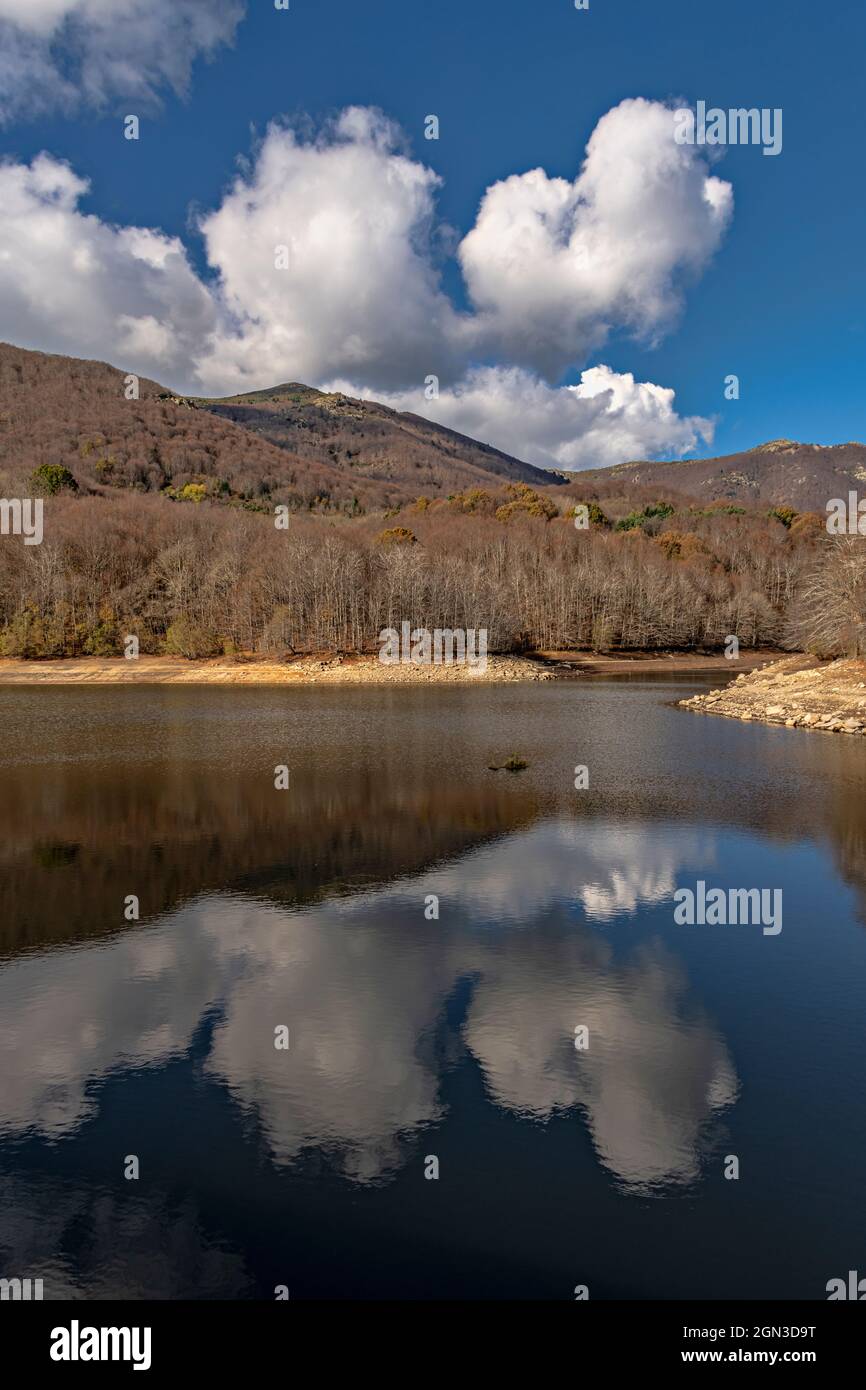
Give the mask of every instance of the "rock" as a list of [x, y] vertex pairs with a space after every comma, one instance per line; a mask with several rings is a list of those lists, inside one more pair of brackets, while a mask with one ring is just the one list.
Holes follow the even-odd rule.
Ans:
[[694, 711], [738, 719], [744, 722], [758, 722], [831, 732], [866, 735], [866, 702], [861, 693], [866, 687], [864, 661], [843, 660], [802, 670], [806, 657], [785, 658], [770, 668], [749, 673], [741, 672], [728, 685], [682, 701], [683, 705]]

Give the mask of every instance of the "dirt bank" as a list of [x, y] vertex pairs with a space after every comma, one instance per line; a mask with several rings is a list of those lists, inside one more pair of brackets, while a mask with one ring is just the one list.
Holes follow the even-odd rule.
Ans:
[[681, 706], [694, 711], [721, 715], [746, 721], [754, 721], [822, 731], [861, 734], [866, 733], [866, 661], [850, 659], [822, 663], [804, 656], [791, 656], [751, 674], [738, 676], [729, 686], [680, 701]]
[[231, 684], [334, 683], [502, 682], [548, 680], [560, 676], [594, 675], [598, 676], [679, 674], [748, 672], [777, 659], [779, 654], [771, 650], [743, 650], [735, 664], [719, 653], [674, 652], [637, 652], [617, 655], [575, 651], [542, 651], [528, 657], [488, 656], [486, 671], [474, 671], [465, 665], [391, 666], [381, 663], [376, 655], [361, 656], [324, 654], [282, 661], [272, 658], [248, 655], [237, 658], [217, 658], [189, 661], [178, 657], [142, 656], [132, 662], [121, 658], [80, 658], [32, 661], [0, 658], [0, 684], [55, 684], [178, 683]]
[[726, 675], [750, 671], [779, 659], [780, 653], [774, 649], [742, 649], [736, 661], [728, 660], [722, 652], [705, 653], [697, 652], [634, 652], [614, 654], [598, 654], [581, 651], [542, 651], [537, 654], [544, 660], [555, 663], [565, 674], [616, 675], [632, 674], [641, 675], [711, 673], [717, 671]]
[[135, 660], [120, 658], [83, 658], [43, 661], [0, 659], [0, 685], [61, 684], [274, 684], [331, 683], [338, 684], [449, 683], [481, 683], [547, 680], [554, 677], [553, 670], [530, 660], [507, 656], [490, 656], [484, 671], [464, 665], [385, 665], [376, 656], [354, 657], [327, 656], [278, 661], [266, 658], [220, 658], [192, 661], [166, 656], [142, 656]]

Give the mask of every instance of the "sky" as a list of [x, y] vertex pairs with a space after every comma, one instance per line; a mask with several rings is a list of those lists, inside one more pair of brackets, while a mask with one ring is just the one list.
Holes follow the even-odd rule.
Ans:
[[[710, 6], [687, 0], [534, 0], [364, 0], [289, 0], [288, 10], [262, 0], [0, 0], [0, 338], [30, 348], [103, 359], [183, 391], [215, 396], [297, 380], [409, 408], [541, 465], [580, 469], [642, 457], [711, 456], [783, 437], [824, 444], [866, 439], [866, 309], [863, 68], [866, 13], [862, 0], [733, 0]], [[675, 112], [706, 107], [780, 111], [781, 150], [678, 142]]]

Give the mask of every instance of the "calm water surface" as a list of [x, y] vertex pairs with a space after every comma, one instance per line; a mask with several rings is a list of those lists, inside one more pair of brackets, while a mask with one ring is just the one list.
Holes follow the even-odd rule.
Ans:
[[[46, 1297], [271, 1298], [280, 1284], [295, 1298], [570, 1298], [579, 1283], [595, 1298], [824, 1298], [827, 1280], [863, 1266], [866, 1250], [862, 1171], [866, 1129], [866, 741], [696, 717], [668, 703], [701, 687], [691, 682], [599, 681], [460, 689], [0, 688], [3, 749], [0, 765], [0, 1276], [43, 1277]], [[711, 886], [781, 888], [784, 928], [675, 925], [673, 893], [701, 879]], [[487, 771], [515, 751], [531, 764], [519, 776]], [[574, 790], [575, 765], [590, 766], [590, 790]], [[274, 790], [275, 765], [290, 767], [289, 790]], [[123, 918], [131, 894], [140, 898], [140, 921]], [[724, 1178], [727, 1155], [739, 1158], [739, 1181]], [[123, 1177], [129, 1155], [139, 1158], [139, 1180]], [[588, 1050], [574, 1048], [577, 1027], [589, 1029]], [[289, 1050], [273, 1045], [279, 1027], [289, 1028]]]

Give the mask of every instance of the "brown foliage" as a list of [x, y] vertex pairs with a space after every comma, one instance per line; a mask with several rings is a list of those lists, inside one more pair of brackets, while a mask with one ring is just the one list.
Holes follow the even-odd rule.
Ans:
[[[45, 483], [45, 539], [34, 547], [13, 536], [0, 538], [0, 640], [8, 655], [121, 654], [125, 633], [137, 634], [143, 652], [366, 650], [385, 626], [488, 628], [490, 649], [718, 646], [733, 632], [747, 645], [805, 633], [809, 603], [826, 604], [834, 619], [814, 637], [829, 645], [859, 643], [862, 581], [826, 550], [820, 516], [786, 514], [782, 524], [759, 506], [696, 501], [626, 467], [555, 484], [539, 471], [426, 421], [296, 384], [219, 403], [185, 400], [142, 378], [139, 400], [125, 400], [123, 374], [106, 365], [0, 347], [0, 496], [29, 496], [35, 472]], [[590, 500], [592, 526], [580, 532], [567, 515], [576, 500]], [[704, 475], [692, 464], [667, 465], [681, 482]], [[294, 512], [288, 531], [273, 526], [278, 503]], [[384, 512], [399, 520], [383, 532]]]
[[81, 490], [101, 495], [114, 491], [161, 492], [190, 501], [201, 495], [264, 511], [280, 503], [292, 509], [355, 514], [406, 504], [422, 491], [446, 493], [460, 487], [516, 478], [554, 483], [552, 476], [435, 424], [379, 406], [294, 385], [219, 402], [175, 396], [151, 380], [139, 378], [139, 399], [126, 400], [125, 373], [105, 364], [27, 351], [0, 343], [0, 481], [7, 495], [28, 495], [34, 471], [66, 467]]
[[407, 545], [413, 545], [417, 543], [417, 538], [411, 530], [405, 527], [400, 526], [383, 530], [377, 538], [377, 545], [384, 546], [398, 544]]
[[408, 621], [427, 628], [488, 628], [490, 650], [548, 647], [650, 648], [721, 644], [731, 632], [745, 644], [775, 641], [803, 573], [812, 566], [815, 550], [763, 515], [671, 518], [696, 529], [653, 538], [641, 531], [576, 530], [571, 519], [512, 513], [508, 523], [436, 502], [412, 516], [412, 528], [391, 526], [386, 544], [375, 518], [292, 517], [287, 530], [278, 530], [270, 517], [205, 501], [192, 506], [134, 493], [84, 497], [63, 493], [45, 500], [45, 540], [32, 548], [13, 535], [0, 540], [0, 628], [8, 655], [122, 654], [124, 635], [135, 632], [145, 653], [170, 649], [201, 655], [217, 650], [253, 651], [371, 650], [381, 629]]

